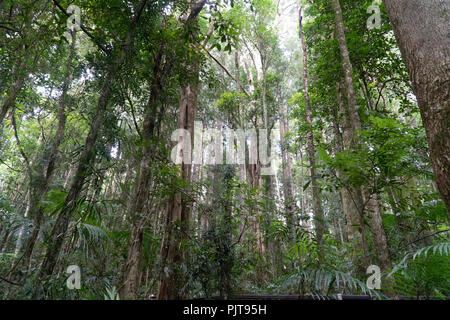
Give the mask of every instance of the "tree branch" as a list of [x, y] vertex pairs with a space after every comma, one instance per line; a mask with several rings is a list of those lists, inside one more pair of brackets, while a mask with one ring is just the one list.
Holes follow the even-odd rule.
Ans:
[[449, 229], [445, 229], [447, 230], [441, 230], [426, 236], [413, 241], [408, 243], [408, 245], [412, 244], [427, 238], [435, 235], [438, 234], [450, 231]]
[[20, 284], [9, 280], [0, 276], [0, 280], [2, 280], [10, 284], [18, 286], [22, 286]]
[[[96, 37], [91, 34], [81, 23], [80, 26], [80, 27], [83, 32], [100, 48], [103, 52], [107, 54], [109, 53], [108, 49], [107, 49], [100, 43]], [[59, 4], [57, 0], [53, 0], [53, 2], [58, 9], [65, 15], [68, 17], [72, 16]]]
[[231, 74], [223, 64], [216, 58], [202, 45], [199, 46], [208, 54], [208, 56], [211, 58], [225, 71], [228, 76], [236, 82], [247, 97], [251, 97], [250, 96], [243, 86], [236, 80], [234, 76], [231, 75]]

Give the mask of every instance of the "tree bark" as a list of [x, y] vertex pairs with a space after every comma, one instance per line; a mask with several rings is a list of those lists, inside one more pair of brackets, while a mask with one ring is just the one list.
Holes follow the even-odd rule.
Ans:
[[[185, 257], [183, 253], [179, 250], [179, 245], [182, 239], [186, 237], [189, 231], [190, 213], [190, 208], [187, 200], [180, 192], [176, 192], [169, 201], [166, 212], [165, 233], [162, 243], [161, 251], [162, 267], [158, 298], [159, 300], [179, 299], [184, 297], [184, 293], [180, 292], [184, 282], [184, 277], [180, 269]], [[188, 130], [191, 136], [191, 151], [193, 150], [194, 136], [194, 123], [197, 101], [197, 79], [190, 84], [180, 90], [178, 127]], [[191, 164], [182, 163], [180, 177], [188, 183], [191, 179]], [[192, 73], [198, 77], [198, 60], [192, 65]], [[180, 227], [177, 231], [175, 223], [180, 223]]]
[[[64, 133], [66, 121], [66, 97], [73, 78], [72, 66], [72, 62], [75, 50], [76, 36], [76, 31], [72, 31], [71, 33], [72, 39], [67, 64], [65, 80], [63, 84], [62, 91], [59, 101], [58, 110], [58, 127], [52, 145], [48, 147], [51, 150], [47, 150], [47, 146], [44, 148], [42, 158], [36, 171], [39, 175], [39, 177], [32, 187], [32, 200], [30, 205], [32, 209], [31, 217], [33, 217], [33, 229], [25, 248], [23, 262], [26, 267], [29, 264], [36, 240], [40, 230], [43, 216], [43, 208], [38, 204], [45, 198], [52, 180], [55, 169], [58, 156], [59, 147], [62, 141]], [[46, 171], [44, 169], [44, 165], [48, 163]]]
[[348, 114], [350, 118], [353, 131], [357, 131], [361, 128], [356, 97], [356, 93], [354, 88], [353, 77], [353, 69], [350, 60], [348, 48], [344, 29], [344, 25], [342, 11], [340, 5], [339, 0], [331, 0], [332, 7], [334, 11], [335, 15], [335, 33], [338, 41], [341, 57], [341, 61], [342, 67], [344, 74], [344, 78], [346, 90], [347, 103], [348, 107]]
[[315, 151], [313, 131], [311, 116], [311, 110], [309, 94], [308, 73], [308, 60], [306, 44], [303, 32], [302, 23], [302, 7], [299, 8], [299, 34], [302, 45], [303, 57], [303, 76], [305, 95], [305, 100], [306, 118], [308, 125], [307, 141], [307, 146], [309, 158], [311, 178], [312, 195], [314, 214], [314, 224], [318, 245], [321, 246], [323, 241], [323, 236], [327, 231], [320, 196], [320, 188], [317, 179], [315, 156]]
[[[391, 264], [384, 228], [382, 222], [378, 201], [375, 193], [375, 198], [369, 193], [367, 187], [358, 188], [350, 187], [352, 196], [359, 215], [359, 227], [361, 230], [361, 243], [367, 260], [367, 245], [365, 239], [365, 210], [369, 211], [371, 226], [371, 230], [374, 236], [374, 245], [376, 249], [379, 262], [382, 269], [386, 270], [391, 268]], [[357, 131], [361, 130], [361, 124], [356, 101], [356, 93], [354, 89], [353, 76], [353, 71], [345, 35], [342, 11], [340, 5], [339, 0], [332, 0], [332, 6], [335, 13], [335, 22], [336, 26], [335, 31], [339, 45], [341, 56], [341, 61], [346, 88], [347, 107], [346, 114], [350, 123], [345, 134], [347, 137], [347, 143], [358, 144], [358, 135]], [[356, 216], [352, 213], [352, 220], [356, 221]], [[351, 129], [351, 134], [347, 131]], [[362, 263], [368, 263], [368, 260]]]
[[[182, 239], [186, 237], [189, 231], [190, 214], [190, 210], [187, 199], [178, 191], [169, 201], [166, 213], [166, 231], [163, 239], [161, 251], [162, 260], [161, 264], [162, 268], [158, 299], [163, 300], [178, 299], [183, 298], [185, 294], [180, 291], [184, 282], [184, 277], [181, 269], [185, 256], [179, 249], [179, 245]], [[194, 124], [195, 114], [197, 102], [197, 83], [186, 86], [180, 90], [180, 100], [179, 127], [187, 130], [191, 135], [191, 150], [193, 150]], [[191, 164], [183, 163], [181, 166], [181, 178], [189, 183], [191, 176]], [[194, 61], [193, 71], [198, 75], [198, 64]], [[177, 231], [175, 223], [179, 223], [181, 227]]]
[[293, 188], [292, 183], [292, 178], [291, 161], [289, 155], [287, 151], [287, 143], [285, 140], [285, 135], [288, 130], [288, 125], [286, 117], [285, 111], [282, 104], [280, 102], [279, 106], [280, 120], [280, 138], [282, 161], [283, 187], [284, 204], [284, 208], [286, 212], [287, 224], [291, 241], [295, 241], [295, 230], [297, 225], [297, 221], [295, 213], [296, 209], [296, 205], [295, 201]]
[[24, 69], [26, 64], [22, 61], [16, 66], [18, 67], [13, 69], [13, 73], [15, 78], [9, 89], [8, 95], [5, 101], [2, 105], [0, 111], [0, 125], [2, 124], [4, 119], [10, 108], [14, 106], [17, 97], [25, 82], [25, 73]]
[[143, 228], [145, 221], [143, 217], [151, 182], [151, 172], [150, 168], [155, 150], [153, 140], [155, 133], [155, 126], [157, 122], [158, 110], [161, 99], [164, 78], [168, 76], [171, 68], [171, 64], [164, 64], [163, 60], [166, 52], [165, 45], [161, 45], [158, 51], [154, 64], [152, 80], [150, 86], [150, 96], [146, 106], [143, 126], [144, 152], [144, 157], [141, 162], [139, 174], [137, 181], [138, 188], [134, 196], [128, 213], [132, 220], [132, 228], [127, 259], [123, 275], [124, 283], [121, 295], [124, 299], [136, 299], [138, 294], [140, 274], [140, 265], [142, 257], [142, 250]]
[[[161, 268], [158, 295], [158, 299], [162, 300], [179, 299], [186, 297], [186, 292], [181, 291], [185, 281], [182, 267], [187, 260], [188, 252], [181, 252], [179, 247], [182, 240], [189, 236], [189, 226], [191, 218], [191, 210], [189, 201], [183, 193], [176, 192], [169, 201], [166, 212], [165, 231], [161, 247]], [[180, 90], [179, 108], [178, 127], [186, 130], [190, 133], [191, 139], [191, 156], [194, 145], [194, 123], [196, 112], [198, 93], [199, 69], [199, 61], [195, 56], [192, 63], [188, 68], [192, 78], [188, 84]], [[197, 3], [193, 2], [188, 14], [184, 19], [188, 23], [197, 23], [197, 17], [205, 5], [207, 0], [202, 0]], [[181, 165], [180, 177], [187, 182], [191, 182], [191, 163], [183, 163]], [[177, 229], [177, 223], [180, 223]]]
[[439, 191], [450, 214], [450, 94], [450, 68], [450, 39], [448, 35], [448, 23], [450, 19], [450, 2], [443, 0], [383, 0], [385, 6], [394, 30], [395, 35], [411, 79], [426, 132], [434, 173]]
[[[346, 223], [346, 232], [348, 241], [352, 242], [355, 237], [360, 239], [361, 234], [358, 227], [354, 232], [354, 226], [359, 226], [359, 214], [356, 207], [352, 201], [352, 195], [346, 187], [342, 187], [340, 190], [340, 196], [342, 204], [342, 207]], [[340, 88], [342, 87], [338, 83], [337, 88], [337, 99], [338, 109], [336, 113], [336, 117], [333, 124], [336, 144], [334, 148], [335, 153], [337, 154], [343, 151], [345, 145], [348, 145], [350, 141], [343, 142], [345, 136], [349, 141], [349, 137], [348, 133], [352, 130], [348, 128], [348, 122], [344, 114], [344, 105]], [[339, 180], [343, 179], [340, 170], [336, 170], [336, 175]], [[342, 126], [339, 126], [339, 118], [342, 122]], [[343, 129], [341, 134], [340, 129], [341, 128]]]
[[375, 198], [369, 199], [365, 199], [368, 204], [368, 209], [370, 217], [370, 228], [373, 235], [374, 246], [376, 251], [379, 265], [382, 271], [386, 271], [392, 268], [387, 240], [380, 210], [379, 202], [375, 193]]
[[[341, 63], [344, 74], [344, 79], [347, 104], [346, 105], [344, 119], [344, 144], [347, 143], [346, 149], [350, 147], [350, 145], [359, 143], [357, 131], [361, 130], [361, 123], [358, 110], [356, 95], [353, 79], [353, 69], [350, 59], [348, 47], [345, 34], [343, 16], [339, 0], [331, 0], [331, 5], [334, 12], [335, 20], [335, 34], [337, 38], [341, 57]], [[352, 228], [354, 232], [360, 231], [361, 237], [356, 240], [354, 248], [358, 250], [361, 245], [364, 252], [360, 268], [363, 268], [362, 264], [368, 264], [368, 251], [365, 234], [365, 220], [364, 213], [365, 205], [363, 197], [363, 188], [358, 187], [346, 186], [345, 188], [349, 198], [352, 200], [352, 204], [348, 203], [346, 208], [350, 209], [353, 205], [358, 213], [351, 211]]]
[[51, 275], [56, 265], [66, 231], [68, 227], [72, 213], [76, 209], [81, 191], [91, 163], [95, 155], [95, 145], [99, 131], [102, 126], [108, 103], [111, 96], [112, 86], [114, 82], [116, 75], [126, 56], [128, 49], [131, 44], [139, 19], [148, 0], [141, 0], [136, 9], [136, 14], [131, 22], [126, 38], [113, 62], [108, 66], [106, 76], [104, 80], [96, 111], [87, 136], [83, 150], [81, 154], [74, 178], [64, 203], [50, 235], [49, 245], [47, 252], [40, 270], [41, 275]]

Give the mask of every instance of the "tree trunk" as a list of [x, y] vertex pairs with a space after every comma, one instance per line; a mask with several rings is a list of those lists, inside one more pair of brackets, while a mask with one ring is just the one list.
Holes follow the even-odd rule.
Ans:
[[388, 246], [379, 206], [378, 198], [368, 199], [368, 209], [370, 217], [370, 226], [373, 236], [374, 245], [377, 255], [380, 268], [382, 271], [386, 271], [392, 268]]
[[[346, 131], [344, 128], [344, 142], [348, 142], [347, 148], [352, 144], [357, 144], [358, 142], [357, 135], [358, 137], [357, 131], [361, 130], [361, 126], [353, 80], [353, 70], [349, 54], [344, 28], [344, 24], [342, 12], [339, 0], [332, 0], [331, 3], [335, 16], [335, 33], [337, 38], [341, 56], [341, 63], [344, 74], [344, 80], [346, 92], [346, 100], [347, 100], [345, 116], [347, 119]], [[367, 264], [368, 252], [365, 235], [364, 201], [362, 188], [347, 186], [346, 188], [357, 211], [358, 219], [354, 215], [352, 218], [353, 223], [357, 222], [357, 225], [352, 229], [354, 230], [359, 229], [361, 233], [360, 243], [356, 242], [354, 247], [358, 249], [361, 244], [364, 254], [362, 264]], [[361, 264], [359, 267], [363, 267]]]
[[[131, 228], [130, 241], [128, 248], [128, 253], [124, 273], [124, 284], [122, 289], [120, 295], [122, 299], [136, 299], [138, 294], [139, 286], [139, 280], [141, 276], [141, 269], [143, 237], [143, 226], [142, 219], [134, 218], [133, 224]], [[139, 214], [137, 212], [133, 215]]]
[[437, 185], [442, 197], [450, 213], [450, 94], [450, 87], [449, 83], [450, 77], [450, 39], [448, 35], [448, 23], [450, 19], [450, 2], [443, 0], [383, 0], [395, 33], [396, 38], [411, 79], [425, 129]]
[[[161, 252], [162, 264], [161, 277], [159, 287], [158, 300], [180, 299], [186, 295], [180, 291], [184, 283], [184, 277], [181, 268], [182, 264], [186, 257], [179, 249], [180, 242], [189, 234], [190, 213], [189, 200], [177, 191], [169, 201], [166, 212], [165, 233], [162, 243]], [[194, 123], [197, 101], [197, 79], [195, 79], [192, 84], [185, 87], [180, 90], [180, 98], [179, 127], [187, 130], [191, 136], [191, 151], [193, 150], [194, 136]], [[180, 175], [182, 179], [188, 182], [191, 180], [191, 164], [183, 163], [181, 166], [181, 171]], [[193, 73], [198, 76], [198, 62], [194, 62], [192, 67]], [[177, 230], [177, 223], [181, 224], [179, 230]]]
[[123, 277], [124, 284], [121, 293], [121, 297], [125, 299], [136, 299], [138, 294], [140, 274], [140, 264], [142, 257], [142, 250], [143, 228], [145, 221], [143, 218], [151, 182], [151, 172], [150, 167], [153, 160], [154, 151], [153, 139], [155, 132], [155, 126], [157, 121], [158, 107], [161, 101], [161, 95], [163, 88], [163, 79], [171, 71], [164, 68], [163, 60], [165, 53], [165, 46], [161, 45], [158, 53], [154, 62], [152, 82], [150, 86], [150, 96], [145, 110], [143, 134], [144, 144], [145, 148], [144, 153], [144, 157], [141, 162], [140, 170], [137, 179], [138, 188], [134, 196], [128, 213], [132, 220], [132, 226], [130, 242], [128, 250], [128, 254]]
[[[339, 0], [332, 0], [332, 6], [335, 13], [335, 22], [336, 26], [335, 31], [338, 40], [341, 56], [342, 68], [344, 72], [344, 78], [346, 86], [347, 100], [347, 111], [353, 132], [352, 137], [352, 142], [357, 144], [357, 131], [361, 129], [361, 122], [358, 112], [358, 108], [356, 100], [356, 93], [354, 89], [352, 64], [351, 64], [345, 35], [343, 18]], [[367, 250], [364, 233], [365, 227], [365, 209], [368, 205], [371, 218], [371, 227], [374, 238], [374, 243], [381, 266], [385, 271], [391, 267], [384, 229], [382, 222], [377, 199], [372, 197], [368, 192], [367, 188], [363, 187], [359, 190], [354, 189], [353, 195], [361, 205], [359, 208], [360, 224], [362, 232], [362, 239], [363, 249]]]
[[346, 90], [347, 103], [348, 107], [348, 114], [350, 118], [353, 131], [361, 129], [361, 126], [358, 113], [358, 109], [355, 90], [353, 80], [353, 70], [352, 65], [350, 61], [349, 53], [344, 30], [344, 25], [341, 7], [340, 6], [339, 0], [331, 0], [332, 7], [334, 11], [335, 15], [335, 33], [338, 41], [341, 57], [341, 61], [342, 67], [344, 74], [344, 78]]
[[[178, 299], [186, 297], [186, 292], [180, 292], [185, 282], [182, 265], [186, 266], [188, 252], [181, 252], [179, 247], [182, 240], [189, 236], [189, 227], [191, 216], [191, 209], [189, 205], [189, 201], [183, 193], [176, 192], [169, 201], [166, 212], [165, 233], [162, 241], [161, 250], [161, 267], [158, 297], [161, 300]], [[199, 69], [199, 61], [195, 56], [192, 63], [189, 68], [189, 72], [192, 77], [191, 82], [180, 90], [179, 109], [178, 128], [185, 129], [190, 133], [191, 141], [191, 156], [194, 145], [194, 123], [196, 112], [198, 93]], [[187, 23], [197, 23], [197, 17], [205, 5], [207, 0], [201, 0], [202, 1], [192, 3], [188, 14], [184, 19]], [[191, 163], [183, 163], [181, 165], [181, 170], [180, 174], [181, 178], [187, 182], [191, 182]], [[209, 36], [213, 31], [210, 29]], [[179, 222], [179, 228], [176, 227]]]
[[130, 24], [130, 28], [118, 54], [113, 62], [108, 66], [97, 108], [82, 152], [79, 161], [74, 178], [64, 203], [50, 235], [49, 246], [40, 271], [41, 275], [51, 275], [56, 265], [64, 237], [67, 230], [72, 213], [76, 209], [81, 191], [91, 163], [95, 156], [95, 145], [99, 131], [102, 126], [108, 103], [111, 95], [112, 87], [117, 72], [125, 59], [128, 49], [130, 45], [139, 19], [148, 0], [141, 0], [138, 5], [135, 16]]
[[[189, 231], [190, 211], [188, 200], [181, 193], [177, 192], [169, 201], [166, 214], [166, 221], [165, 225], [166, 229], [165, 235], [163, 239], [161, 251], [162, 262], [161, 264], [162, 268], [158, 299], [162, 300], [179, 299], [186, 295], [180, 291], [184, 283], [184, 276], [181, 267], [184, 260], [185, 256], [179, 249], [180, 242], [186, 237]], [[179, 128], [185, 128], [191, 135], [191, 150], [193, 150], [194, 125], [194, 121], [197, 102], [197, 83], [185, 87], [180, 90], [180, 101]], [[189, 183], [191, 176], [191, 164], [182, 163], [181, 168], [181, 178]], [[198, 62], [194, 62], [193, 70], [198, 76]], [[176, 230], [176, 223], [180, 224], [179, 230]]]
[[4, 119], [10, 108], [14, 106], [17, 97], [24, 84], [25, 80], [25, 71], [24, 73], [25, 64], [22, 60], [17, 67], [13, 69], [13, 74], [15, 79], [11, 85], [8, 95], [5, 101], [2, 105], [0, 111], [0, 125], [2, 124]]
[[299, 8], [299, 34], [302, 45], [303, 57], [303, 76], [305, 95], [305, 99], [306, 119], [308, 123], [307, 146], [309, 158], [311, 178], [312, 195], [314, 214], [314, 224], [317, 240], [319, 247], [322, 245], [323, 235], [327, 232], [320, 196], [320, 188], [317, 179], [315, 157], [315, 151], [313, 131], [311, 116], [311, 110], [309, 94], [308, 73], [308, 60], [306, 44], [304, 37], [302, 25], [302, 7]]
[[[67, 64], [65, 80], [63, 84], [62, 91], [59, 101], [58, 112], [58, 127], [52, 144], [49, 151], [44, 147], [42, 158], [39, 160], [40, 162], [36, 171], [40, 176], [34, 184], [32, 189], [33, 199], [31, 206], [32, 210], [31, 217], [33, 217], [33, 229], [25, 248], [23, 262], [25, 266], [29, 265], [30, 260], [38, 234], [39, 234], [43, 216], [43, 208], [38, 204], [45, 198], [52, 180], [54, 171], [55, 171], [59, 147], [62, 141], [64, 133], [66, 121], [66, 113], [65, 111], [66, 97], [73, 78], [72, 71], [72, 61], [75, 49], [76, 37], [76, 31], [71, 32], [72, 39]], [[44, 173], [44, 165], [48, 163], [46, 171]]]
[[[341, 84], [337, 83], [337, 102], [338, 106], [333, 124], [335, 139], [335, 145], [334, 150], [336, 155], [344, 150], [344, 145], [348, 146], [350, 141], [348, 141], [350, 136], [348, 133], [352, 130], [348, 128], [348, 122], [345, 116], [344, 105], [341, 92]], [[340, 196], [342, 204], [342, 207], [346, 223], [346, 232], [348, 241], [352, 242], [355, 237], [360, 239], [361, 235], [357, 228], [356, 233], [352, 230], [354, 225], [359, 225], [359, 215], [356, 207], [352, 202], [352, 196], [346, 187], [342, 187], [340, 190]], [[342, 179], [342, 174], [340, 170], [336, 170], [336, 175], [339, 181]], [[340, 127], [339, 125], [339, 120], [343, 121]], [[348, 139], [344, 144], [344, 137]], [[340, 128], [343, 129], [341, 134]]]
[[284, 204], [284, 208], [286, 212], [287, 224], [291, 241], [293, 241], [295, 237], [295, 231], [297, 223], [295, 212], [296, 210], [296, 206], [292, 184], [292, 178], [291, 161], [289, 155], [287, 151], [287, 143], [285, 140], [285, 135], [288, 130], [288, 126], [285, 111], [283, 106], [280, 102], [279, 106], [280, 120], [280, 138], [282, 161], [283, 188]]
[[[357, 252], [362, 248], [363, 256], [361, 264], [367, 264], [368, 253], [365, 234], [365, 225], [363, 215], [363, 210], [364, 202], [362, 195], [361, 188], [356, 188], [348, 185], [344, 185], [341, 190], [342, 204], [344, 213], [346, 220], [346, 229], [349, 242], [353, 243], [353, 247]], [[339, 117], [342, 122], [342, 148], [338, 141], [337, 153], [338, 152], [349, 149], [353, 143], [354, 132], [352, 128], [351, 121], [349, 114], [343, 100], [343, 96], [341, 90], [343, 86], [339, 83], [337, 87], [337, 100], [339, 108]], [[338, 179], [342, 181], [343, 175], [338, 169], [336, 173]], [[355, 251], [354, 259], [359, 260], [358, 255]], [[338, 131], [336, 133], [339, 139], [341, 137]], [[337, 127], [335, 130], [339, 130]]]

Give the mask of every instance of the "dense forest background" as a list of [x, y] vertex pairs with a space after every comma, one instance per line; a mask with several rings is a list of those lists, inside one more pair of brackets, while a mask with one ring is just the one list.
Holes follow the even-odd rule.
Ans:
[[[379, 298], [447, 298], [450, 293], [449, 250], [450, 169], [449, 2], [445, 0], [300, 0], [174, 0], [1, 0], [0, 11], [0, 299], [139, 299], [229, 298], [241, 294], [292, 294], [326, 296], [339, 293], [366, 294]], [[81, 269], [81, 289], [70, 290], [66, 284], [69, 265]], [[198, 140], [203, 142], [199, 163], [186, 161]], [[253, 148], [267, 138], [274, 171], [268, 174], [267, 150]], [[230, 130], [246, 132], [243, 145], [228, 134]], [[373, 286], [367, 278], [379, 271], [382, 279]], [[209, 131], [200, 136], [194, 131], [200, 124]], [[181, 163], [173, 162], [174, 154], [186, 160]], [[241, 163], [233, 152], [243, 150]]]

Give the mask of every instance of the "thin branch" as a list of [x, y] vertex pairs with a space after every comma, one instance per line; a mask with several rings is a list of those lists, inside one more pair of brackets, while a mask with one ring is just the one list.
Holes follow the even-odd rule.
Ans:
[[19, 32], [19, 30], [14, 29], [0, 24], [0, 28], [2, 28], [12, 32]]
[[[80, 27], [83, 32], [101, 49], [104, 53], [108, 54], [109, 52], [98, 40], [95, 36], [94, 36], [81, 24], [80, 23]], [[68, 17], [72, 16], [59, 4], [57, 0], [53, 0], [53, 2], [58, 9]]]
[[27, 156], [23, 150], [22, 151], [20, 140], [18, 136], [16, 123], [15, 118], [15, 114], [14, 109], [11, 113], [11, 123], [13, 127], [14, 134], [19, 151], [23, 158], [24, 158], [29, 176], [30, 176], [30, 179], [32, 179], [31, 169], [29, 160]]
[[22, 286], [20, 284], [9, 280], [0, 276], [0, 280], [2, 280], [10, 284], [18, 286]]
[[248, 217], [246, 216], [241, 232], [238, 238], [235, 242], [231, 244], [231, 247], [233, 247], [239, 243], [240, 243], [245, 232], [247, 220]]
[[441, 230], [431, 234], [418, 239], [408, 243], [408, 245], [412, 244], [427, 238], [435, 235], [438, 234], [446, 232], [449, 232], [450, 230], [448, 229], [444, 230]]
[[140, 138], [142, 139], [142, 135], [141, 133], [135, 116], [134, 105], [130, 97], [127, 93], [124, 93], [125, 96], [130, 106], [132, 116], [135, 128]]
[[0, 159], [1, 164], [2, 163], [10, 169], [10, 170], [21, 173], [22, 171], [23, 173], [23, 171], [15, 169], [11, 167], [2, 159]]
[[250, 96], [243, 86], [238, 82], [235, 78], [220, 61], [216, 58], [202, 45], [200, 45], [203, 50], [207, 53], [209, 57], [213, 59], [226, 73], [227, 75], [237, 83], [239, 84], [239, 86], [244, 93], [247, 97], [251, 97]]

